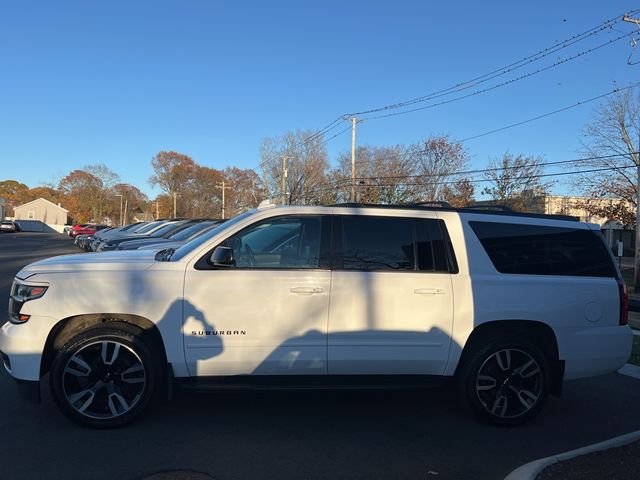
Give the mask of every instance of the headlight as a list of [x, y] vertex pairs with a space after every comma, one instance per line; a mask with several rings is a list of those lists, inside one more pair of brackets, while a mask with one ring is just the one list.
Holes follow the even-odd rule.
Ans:
[[9, 304], [9, 320], [13, 323], [24, 323], [29, 320], [30, 316], [29, 315], [21, 314], [20, 311], [25, 302], [40, 298], [45, 294], [48, 288], [47, 286], [42, 286], [26, 285], [18, 282], [14, 282], [11, 293]]
[[21, 284], [17, 284], [15, 291], [15, 298], [20, 300], [24, 302], [42, 297], [45, 293], [48, 287], [44, 286], [36, 286]]

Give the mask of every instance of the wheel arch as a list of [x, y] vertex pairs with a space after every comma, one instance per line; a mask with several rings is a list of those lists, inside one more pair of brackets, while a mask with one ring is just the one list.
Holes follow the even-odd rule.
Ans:
[[159, 330], [152, 321], [144, 317], [136, 315], [115, 313], [103, 313], [99, 314], [87, 314], [68, 317], [60, 321], [51, 329], [45, 343], [40, 368], [40, 377], [44, 376], [50, 369], [53, 360], [56, 354], [70, 338], [87, 329], [99, 325], [105, 325], [114, 326], [119, 323], [138, 329], [141, 333], [141, 337], [146, 344], [160, 354], [163, 369], [167, 364], [167, 358], [163, 340]]
[[499, 320], [486, 322], [476, 326], [466, 341], [454, 375], [457, 377], [464, 369], [465, 365], [469, 362], [473, 354], [490, 340], [498, 336], [513, 335], [520, 336], [533, 343], [543, 352], [551, 369], [551, 393], [560, 396], [564, 374], [564, 362], [559, 359], [559, 352], [557, 339], [554, 331], [548, 324], [541, 321], [527, 320], [515, 320]]

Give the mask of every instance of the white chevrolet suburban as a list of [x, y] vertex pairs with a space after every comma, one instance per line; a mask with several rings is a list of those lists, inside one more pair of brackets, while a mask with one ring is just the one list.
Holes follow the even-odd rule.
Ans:
[[421, 386], [434, 378], [455, 380], [462, 396], [479, 415], [499, 425], [520, 424], [540, 412], [549, 394], [559, 394], [564, 380], [615, 372], [630, 357], [632, 334], [627, 324], [627, 291], [598, 227], [563, 217], [432, 207], [346, 205], [318, 207], [263, 207], [244, 213], [174, 251], [129, 251], [55, 257], [29, 265], [18, 272], [11, 290], [9, 317], [0, 330], [0, 350], [4, 366], [23, 389], [38, 392], [40, 379], [48, 372], [51, 391], [61, 410], [74, 421], [93, 427], [121, 426], [141, 413], [155, 395], [168, 395], [174, 382], [222, 387], [265, 386]]

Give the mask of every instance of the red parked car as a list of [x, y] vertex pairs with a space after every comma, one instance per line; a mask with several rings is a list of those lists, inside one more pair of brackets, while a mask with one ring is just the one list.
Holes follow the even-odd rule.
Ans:
[[80, 224], [82, 225], [77, 225], [72, 227], [69, 232], [69, 236], [73, 238], [79, 235], [91, 235], [95, 234], [99, 230], [109, 227], [106, 225], [84, 224]]

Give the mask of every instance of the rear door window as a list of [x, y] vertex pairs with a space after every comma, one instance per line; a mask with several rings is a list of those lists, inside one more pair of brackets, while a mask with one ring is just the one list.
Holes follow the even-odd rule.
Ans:
[[334, 269], [365, 271], [405, 271], [450, 272], [450, 265], [448, 252], [440, 221], [433, 219], [419, 219], [415, 218], [354, 215], [340, 215], [336, 226], [337, 234], [335, 240], [337, 251]]

